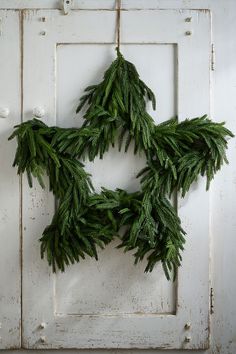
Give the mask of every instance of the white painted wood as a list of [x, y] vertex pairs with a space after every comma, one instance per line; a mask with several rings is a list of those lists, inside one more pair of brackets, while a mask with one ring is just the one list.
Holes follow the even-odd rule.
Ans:
[[[76, 313], [68, 313], [67, 306], [72, 310], [71, 301], [63, 295], [63, 280], [52, 275], [45, 262], [39, 260], [39, 247], [38, 240], [46, 224], [50, 222], [55, 201], [47, 191], [42, 192], [36, 185], [31, 192], [24, 183], [23, 210], [24, 239], [23, 248], [24, 267], [23, 272], [23, 346], [29, 348], [168, 348], [205, 349], [208, 345], [208, 305], [208, 267], [209, 263], [208, 220], [209, 215], [208, 196], [204, 190], [204, 184], [202, 180], [179, 205], [179, 211], [184, 227], [188, 232], [188, 238], [182, 266], [179, 273], [176, 299], [176, 310], [164, 315], [159, 308], [156, 313], [149, 313], [150, 307], [141, 314], [131, 308], [132, 313], [113, 311], [111, 315], [107, 310], [103, 313], [82, 313], [76, 307]], [[59, 118], [57, 110], [59, 92], [56, 89], [61, 73], [56, 71], [58, 58], [58, 44], [76, 45], [82, 44], [93, 47], [95, 43], [108, 48], [105, 65], [112, 57], [111, 45], [114, 41], [115, 11], [73, 11], [65, 17], [60, 11], [24, 11], [24, 120], [30, 119], [33, 107], [43, 106], [48, 115], [42, 120], [51, 125]], [[154, 46], [177, 45], [178, 67], [178, 90], [177, 111], [180, 119], [209, 112], [209, 66], [210, 44], [210, 14], [206, 11], [169, 11], [131, 11], [122, 13], [122, 36], [123, 50], [132, 53], [132, 46], [143, 45], [143, 56]], [[184, 341], [187, 334], [184, 327], [187, 322], [192, 322], [191, 342]], [[68, 271], [68, 279], [65, 284], [76, 281], [76, 273]], [[156, 287], [160, 291], [161, 272], [157, 272]], [[148, 65], [149, 56], [140, 62], [140, 70]], [[169, 297], [175, 287], [164, 284]], [[60, 125], [66, 125], [70, 115], [66, 116]], [[186, 17], [192, 16], [191, 24], [185, 22]], [[142, 298], [142, 289], [138, 291], [137, 297]], [[131, 58], [135, 62], [139, 59], [135, 55]], [[191, 29], [192, 36], [184, 35]], [[147, 279], [142, 277], [142, 282], [147, 285]], [[44, 329], [39, 324], [43, 322], [47, 325]], [[169, 96], [165, 98], [168, 106]], [[70, 73], [74, 75], [73, 66]], [[66, 288], [68, 292], [70, 297], [70, 288]], [[40, 21], [45, 16], [45, 22]]]
[[6, 107], [1, 107], [0, 110], [0, 118], [7, 118], [10, 112], [8, 108]]
[[20, 52], [19, 13], [14, 11], [0, 10], [0, 17], [0, 106], [2, 106], [0, 124], [0, 349], [20, 348], [20, 336], [21, 300], [20, 296], [21, 292], [20, 281], [21, 277], [20, 272], [20, 202], [19, 179], [16, 175], [16, 171], [12, 167], [16, 146], [15, 142], [8, 142], [7, 140], [12, 131], [13, 126], [20, 122]]
[[[234, 243], [235, 245], [235, 183], [235, 142], [231, 140], [228, 153], [230, 161], [230, 165], [223, 168], [222, 172], [217, 175], [210, 193], [211, 197], [212, 241], [213, 276], [212, 283], [214, 290], [215, 298], [214, 302], [215, 312], [212, 316], [212, 342], [211, 349], [203, 352], [210, 354], [220, 353], [229, 354], [236, 352], [235, 331], [235, 306], [234, 306], [236, 290], [234, 282], [236, 269], [233, 265], [233, 261], [236, 257]], [[229, 127], [236, 132], [236, 122], [234, 118], [236, 113], [234, 104], [236, 92], [235, 79], [236, 72], [235, 61], [236, 42], [235, 38], [236, 4], [234, 0], [207, 1], [203, 0], [148, 0], [148, 7], [173, 8], [181, 9], [188, 8], [211, 8], [213, 15], [213, 33], [216, 52], [216, 69], [213, 74], [214, 82], [213, 99], [214, 119], [226, 120]], [[0, 8], [39, 8], [42, 4], [44, 8], [58, 7], [58, 1], [54, 0], [31, 0], [1, 0]], [[109, 7], [113, 8], [114, 0], [80, 0], [75, 3], [80, 7]], [[123, 6], [127, 8], [136, 7], [146, 7], [146, 0], [122, 0]], [[2, 351], [3, 354], [13, 354], [13, 351]], [[180, 351], [170, 351], [170, 354], [184, 352]], [[17, 28], [12, 33], [16, 36]], [[145, 351], [150, 354], [154, 351]], [[196, 354], [197, 350], [190, 353]], [[116, 350], [116, 354], [122, 352]], [[160, 354], [164, 352], [157, 350]], [[20, 352], [25, 354], [26, 350]], [[69, 352], [74, 354], [76, 351]], [[63, 351], [68, 354], [69, 351]]]
[[[122, 0], [122, 9], [145, 9], [149, 8], [156, 9], [205, 9], [214, 8], [214, 0], [188, 0], [188, 2], [185, 0], [147, 0], [127, 0]], [[41, 0], [1, 0], [0, 4], [0, 8], [7, 9], [61, 9], [63, 8], [61, 0], [43, 0], [43, 4]], [[116, 0], [73, 0], [72, 9], [78, 9], [82, 10], [93, 9], [103, 9], [114, 10], [116, 5], [115, 4]], [[226, 8], [229, 3], [235, 0], [227, 0]], [[217, 0], [220, 1], [225, 2], [225, 0]]]

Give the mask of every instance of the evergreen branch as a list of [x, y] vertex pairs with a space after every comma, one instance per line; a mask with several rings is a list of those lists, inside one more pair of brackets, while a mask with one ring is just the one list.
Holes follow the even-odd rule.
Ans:
[[[218, 123], [212, 122], [206, 115], [201, 117], [183, 121], [177, 127], [177, 131], [180, 138], [185, 147], [183, 156], [178, 161], [178, 182], [177, 187], [182, 190], [182, 197], [188, 191], [192, 182], [196, 180], [199, 175], [207, 177], [206, 188], [208, 191], [212, 178], [213, 180], [215, 174], [221, 167], [225, 163], [229, 163], [226, 156], [227, 142], [227, 137], [234, 137], [233, 133], [224, 127], [224, 123]], [[189, 138], [192, 134], [192, 142], [187, 143], [184, 139], [188, 134]]]
[[153, 136], [153, 145], [148, 154], [147, 166], [137, 175], [142, 177], [141, 182], [143, 191], [153, 195], [157, 193], [170, 196], [173, 191], [177, 189], [184, 196], [189, 189], [192, 183], [198, 179], [199, 175], [207, 177], [207, 182], [206, 189], [208, 189], [211, 181], [214, 177], [215, 173], [219, 170], [224, 162], [228, 163], [226, 155], [227, 143], [227, 137], [235, 136], [229, 130], [224, 127], [224, 123], [214, 123], [206, 116], [189, 120], [178, 123], [176, 119], [168, 121], [155, 127], [155, 133]]
[[[139, 195], [138, 204], [133, 197], [131, 202], [136, 204], [136, 208], [134, 209], [130, 207], [122, 211], [122, 216], [121, 225], [125, 225], [127, 228], [125, 233], [122, 238], [122, 242], [118, 247], [124, 247], [124, 251], [134, 250], [136, 251], [134, 255], [136, 263], [143, 260], [146, 255], [148, 264], [145, 269], [145, 272], [152, 271], [156, 263], [161, 260], [167, 279], [170, 279], [170, 274], [173, 270], [173, 275], [175, 280], [177, 269], [181, 261], [181, 257], [180, 253], [184, 248], [185, 239], [184, 236], [185, 232], [181, 229], [180, 221], [174, 209], [166, 198], [158, 196], [154, 197], [144, 193]], [[137, 205], [139, 206], [137, 210]]]
[[51, 265], [54, 273], [58, 269], [64, 271], [66, 266], [78, 262], [82, 259], [85, 259], [86, 255], [87, 255], [98, 260], [97, 248], [104, 248], [113, 238], [115, 234], [115, 231], [109, 217], [103, 213], [100, 213], [84, 205], [82, 209], [77, 203], [76, 199], [77, 199], [76, 191], [69, 189], [65, 197], [60, 203], [58, 208], [54, 216], [51, 224], [44, 230], [42, 238], [40, 239], [41, 245], [41, 256], [43, 259], [46, 254], [49, 265]]
[[29, 186], [32, 187], [32, 180], [34, 176], [43, 188], [45, 188], [43, 179], [45, 174], [47, 174], [49, 178], [50, 189], [57, 198], [63, 198], [66, 192], [72, 184], [77, 191], [80, 202], [85, 202], [90, 192], [93, 188], [89, 176], [85, 171], [82, 163], [66, 154], [61, 154], [52, 146], [51, 142], [57, 131], [55, 127], [50, 128], [40, 121], [35, 119], [23, 123], [15, 128], [16, 129], [9, 139], [17, 138], [18, 144], [14, 161], [13, 166], [18, 166], [18, 174], [26, 172], [28, 178]]
[[140, 80], [138, 72], [133, 64], [125, 60], [117, 48], [117, 57], [106, 71], [102, 82], [97, 85], [90, 86], [85, 89], [86, 94], [81, 97], [79, 106], [77, 108], [77, 113], [83, 108], [87, 108], [86, 112], [84, 116], [85, 121], [84, 125], [94, 129], [98, 129], [101, 133], [101, 139], [98, 140], [100, 158], [110, 146], [114, 144], [115, 138], [119, 136], [119, 131], [125, 129], [135, 142], [135, 151], [146, 150], [151, 147], [151, 138], [154, 128], [153, 118], [146, 112], [146, 104], [147, 100], [151, 101], [154, 109], [156, 108], [156, 101], [153, 92]]

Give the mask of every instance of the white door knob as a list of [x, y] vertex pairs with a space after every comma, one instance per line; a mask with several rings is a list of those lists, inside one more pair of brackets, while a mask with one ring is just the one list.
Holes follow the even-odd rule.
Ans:
[[7, 118], [10, 112], [8, 108], [0, 107], [0, 118]]
[[45, 112], [44, 108], [40, 107], [35, 107], [33, 110], [33, 115], [38, 118], [42, 118], [45, 114]]

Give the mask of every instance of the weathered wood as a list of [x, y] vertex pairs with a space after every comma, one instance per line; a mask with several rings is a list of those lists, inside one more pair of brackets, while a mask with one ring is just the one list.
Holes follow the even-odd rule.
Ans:
[[[204, 191], [204, 181], [200, 181], [191, 191], [185, 199], [179, 202], [179, 213], [183, 221], [183, 225], [188, 233], [186, 248], [183, 257], [183, 265], [179, 273], [177, 286], [168, 284], [162, 278], [162, 274], [158, 269], [151, 275], [137, 277], [137, 269], [133, 270], [127, 259], [117, 252], [109, 264], [109, 253], [105, 261], [99, 261], [96, 265], [89, 261], [85, 261], [91, 271], [95, 272], [95, 278], [90, 277], [83, 288], [85, 300], [91, 286], [94, 294], [83, 303], [79, 281], [88, 268], [84, 264], [73, 267], [63, 276], [53, 276], [44, 261], [40, 260], [38, 240], [46, 224], [50, 222], [54, 206], [53, 197], [46, 191], [41, 191], [37, 184], [31, 192], [24, 182], [23, 210], [24, 238], [23, 256], [24, 260], [23, 279], [23, 345], [27, 348], [190, 348], [203, 349], [208, 346], [208, 334], [209, 296], [208, 282], [209, 244], [208, 240], [209, 226], [208, 194]], [[99, 68], [102, 72], [113, 56], [113, 44], [115, 37], [115, 11], [73, 11], [65, 17], [59, 10], [24, 11], [24, 120], [30, 119], [34, 107], [44, 107], [46, 114], [42, 120], [51, 125], [57, 123], [63, 126], [76, 125], [76, 120], [71, 118], [72, 113], [71, 108], [84, 87], [86, 77], [94, 83], [94, 78], [100, 79]], [[169, 70], [175, 78], [175, 87], [166, 91], [172, 95], [161, 95], [160, 110], [166, 120], [171, 113], [178, 113], [179, 120], [209, 112], [210, 12], [165, 10], [143, 11], [130, 11], [122, 13], [122, 25], [121, 38], [124, 54], [135, 62], [145, 81], [154, 83], [158, 99], [161, 85], [160, 70], [155, 72], [155, 63], [157, 68], [162, 66], [164, 80]], [[109, 289], [108, 271], [111, 264], [117, 268], [121, 283], [117, 282], [120, 299], [115, 298], [113, 304], [110, 297], [116, 293], [114, 288]], [[122, 301], [122, 292], [133, 295], [129, 289], [133, 278], [141, 283], [134, 288], [138, 305], [130, 306], [129, 300]], [[96, 277], [102, 281], [104, 274], [108, 299], [96, 301], [96, 292], [100, 292], [99, 287], [93, 287]], [[143, 302], [143, 286], [152, 289], [153, 284], [148, 285], [148, 279], [152, 281], [157, 289], [155, 297], [160, 297], [160, 303], [154, 298], [154, 308], [151, 302], [152, 292], [146, 293], [147, 303]], [[94, 178], [98, 185], [103, 184], [102, 175], [103, 167], [98, 172]], [[191, 322], [191, 339], [187, 342], [185, 337], [189, 335], [185, 328], [185, 324]], [[82, 66], [83, 72], [76, 71], [75, 63], [70, 61], [71, 55], [75, 55], [78, 67]], [[161, 309], [161, 299], [172, 301], [163, 305], [167, 313]], [[67, 82], [63, 72], [67, 73], [74, 79]], [[109, 154], [107, 164], [111, 164], [113, 156]], [[115, 176], [115, 170], [111, 171], [111, 181]], [[165, 110], [165, 106], [172, 106], [171, 111]], [[193, 18], [190, 23], [185, 21], [187, 17]], [[123, 277], [120, 268], [130, 279]], [[70, 90], [70, 94], [66, 95], [66, 91], [63, 86]], [[114, 279], [117, 273], [113, 272], [110, 276]], [[41, 322], [45, 323], [45, 328], [40, 327]], [[136, 311], [140, 305], [143, 311]], [[185, 35], [191, 29], [191, 35]], [[170, 65], [170, 57], [174, 61]], [[160, 46], [166, 47], [163, 51]], [[69, 56], [67, 50], [72, 52]]]
[[16, 171], [12, 167], [16, 146], [15, 142], [8, 142], [8, 137], [11, 133], [13, 126], [19, 123], [21, 119], [20, 112], [21, 99], [20, 90], [20, 34], [19, 30], [20, 24], [19, 17], [19, 13], [11, 10], [1, 10], [0, 13], [0, 349], [20, 348], [21, 300], [21, 288], [20, 283], [21, 279], [20, 248], [21, 241], [20, 226], [21, 213], [20, 208], [20, 190], [19, 179], [16, 175]]

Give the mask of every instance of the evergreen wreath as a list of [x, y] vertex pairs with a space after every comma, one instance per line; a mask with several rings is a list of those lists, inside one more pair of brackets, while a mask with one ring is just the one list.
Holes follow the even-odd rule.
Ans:
[[[18, 174], [26, 172], [30, 188], [35, 177], [44, 189], [44, 173], [49, 177], [50, 189], [58, 200], [58, 206], [50, 225], [46, 227], [41, 238], [41, 257], [46, 257], [54, 272], [58, 268], [64, 272], [65, 267], [89, 256], [98, 259], [97, 248], [103, 248], [117, 236], [120, 241], [119, 248], [123, 248], [125, 252], [133, 250], [136, 263], [146, 258], [147, 262], [145, 272], [152, 271], [156, 263], [161, 261], [166, 277], [170, 280], [170, 273], [175, 278], [177, 270], [181, 263], [181, 252], [184, 248], [185, 234], [178, 216], [169, 199], [173, 192], [179, 191], [183, 197], [199, 175], [206, 176], [208, 190], [211, 181], [224, 162], [228, 162], [226, 157], [227, 137], [233, 137], [232, 132], [225, 128], [223, 123], [214, 123], [206, 115], [178, 123], [177, 117], [155, 126], [153, 119], [146, 110], [146, 102], [150, 100], [155, 111], [156, 101], [153, 93], [140, 78], [135, 66], [124, 58], [117, 47], [117, 57], [105, 73], [103, 80], [99, 84], [87, 87], [77, 109], [77, 113], [84, 109], [84, 125], [80, 128], [71, 128], [49, 127], [41, 121], [35, 118], [16, 126], [15, 130], [9, 139], [17, 138], [18, 145], [13, 166], [18, 166]], [[90, 178], [81, 161], [87, 158], [92, 162], [98, 154], [101, 159], [111, 146], [117, 144], [127, 152], [132, 140], [134, 144], [134, 153], [144, 152], [147, 160], [146, 167], [139, 172], [141, 190], [134, 193], [128, 193], [123, 189], [110, 190], [103, 188], [101, 193], [95, 193]]]

